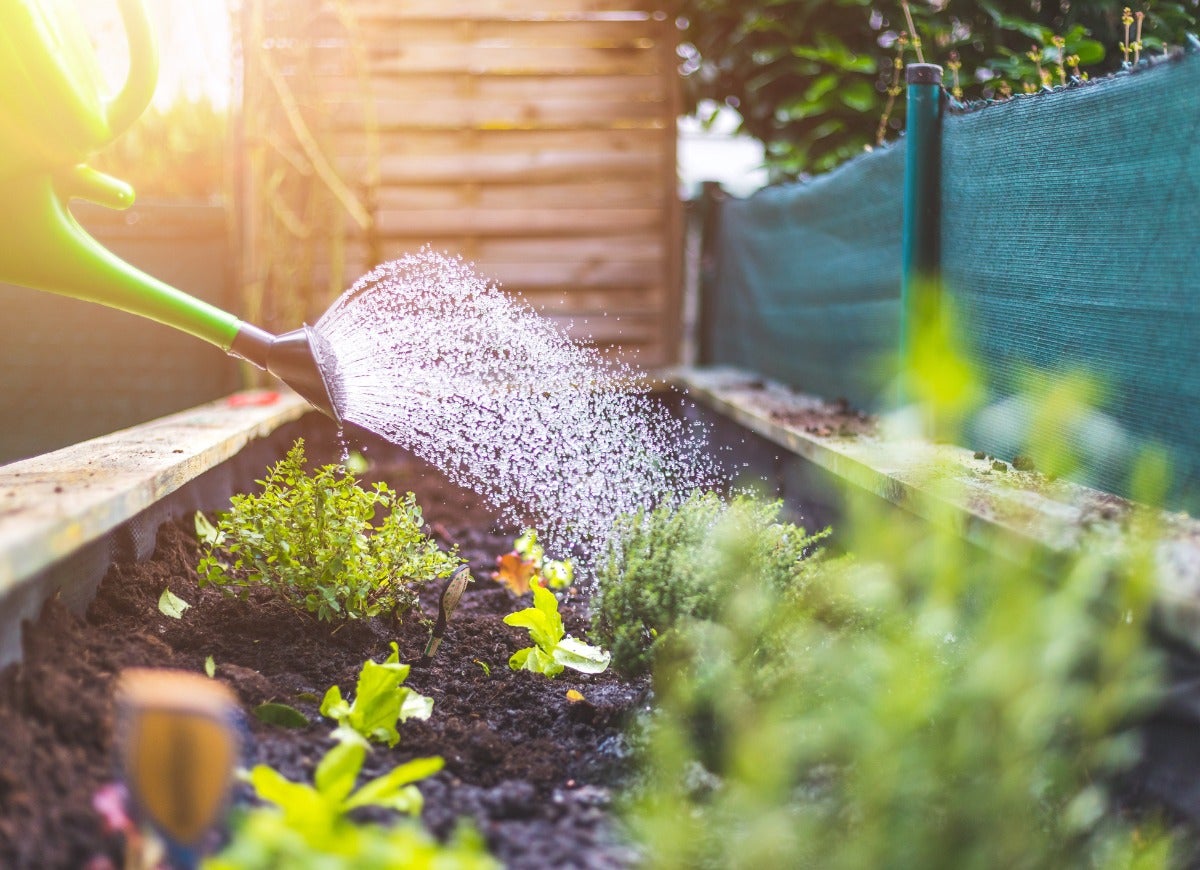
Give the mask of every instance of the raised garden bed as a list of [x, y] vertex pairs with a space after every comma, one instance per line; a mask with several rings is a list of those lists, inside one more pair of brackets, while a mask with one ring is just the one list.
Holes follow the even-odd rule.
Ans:
[[[310, 727], [290, 730], [248, 718], [244, 764], [267, 763], [295, 781], [309, 778], [316, 760], [331, 746], [331, 723], [317, 714], [318, 701], [330, 685], [352, 686], [365, 659], [382, 660], [395, 640], [405, 663], [419, 659], [429, 632], [414, 619], [325, 624], [259, 593], [243, 602], [197, 584], [198, 544], [189, 519], [163, 525], [151, 560], [114, 563], [82, 619], [53, 598], [35, 623], [25, 625], [22, 664], [9, 666], [0, 677], [0, 812], [0, 866], [13, 868], [102, 867], [101, 856], [121, 867], [121, 840], [103, 831], [91, 797], [114, 777], [112, 692], [118, 671], [133, 666], [168, 667], [202, 673], [208, 655], [216, 662], [216, 678], [232, 687], [246, 711], [267, 700], [287, 703], [310, 717]], [[489, 578], [497, 556], [510, 549], [518, 529], [502, 527], [474, 495], [449, 484], [436, 470], [398, 454], [373, 473], [397, 489], [414, 491], [438, 540], [458, 545], [477, 580], [465, 594], [431, 667], [413, 670], [406, 684], [435, 699], [430, 720], [404, 722], [397, 748], [373, 747], [363, 773], [375, 776], [410, 758], [441, 754], [446, 769], [420, 786], [426, 800], [422, 819], [435, 834], [446, 836], [463, 817], [474, 822], [493, 854], [511, 867], [612, 867], [629, 865], [634, 857], [609, 814], [613, 786], [625, 774], [624, 720], [646, 692], [645, 682], [571, 672], [554, 680], [506, 667], [509, 656], [527, 643], [527, 633], [504, 624], [501, 617], [527, 604]], [[179, 620], [167, 617], [157, 607], [164, 587], [192, 605]], [[576, 601], [562, 607], [569, 632], [584, 633], [584, 604]], [[440, 585], [424, 594], [424, 609], [434, 614]], [[584, 701], [568, 700], [568, 689], [580, 691]]]
[[[1095, 688], [1112, 686], [1071, 668], [1042, 676], [1043, 654], [1067, 636], [1069, 655], [1092, 656], [1091, 631], [1132, 644], [1142, 625], [1112, 618], [1100, 589], [1070, 591], [940, 533], [936, 549], [974, 577], [975, 591], [958, 601], [958, 586], [943, 588], [949, 609], [925, 610], [920, 589], [931, 566], [911, 540], [934, 541], [923, 522], [940, 519], [978, 543], [1032, 540], [1024, 551], [1005, 554], [1039, 568], [1067, 565], [1071, 533], [1088, 542], [1121, 528], [1126, 516], [1092, 515], [1088, 502], [1055, 501], [1056, 496], [1088, 496], [1079, 488], [1038, 483], [1031, 472], [1005, 474], [1003, 486], [990, 486], [972, 454], [944, 445], [883, 445], [870, 419], [747, 379], [693, 380], [692, 389], [726, 413], [713, 421], [714, 448], [750, 474], [771, 481], [791, 502], [789, 514], [812, 530], [835, 518], [830, 509], [796, 498], [817, 479], [855, 482], [877, 511], [871, 558], [890, 557], [894, 583], [913, 583], [910, 601], [896, 598], [870, 573], [801, 574], [793, 593], [808, 603], [766, 633], [775, 642], [795, 635], [822, 664], [810, 673], [785, 657], [759, 672], [755, 620], [775, 616], [775, 604], [755, 610], [765, 584], [745, 585], [739, 568], [724, 574], [724, 604], [737, 603], [671, 655], [704, 653], [678, 674], [685, 689], [637, 678], [567, 672], [555, 680], [507, 669], [508, 657], [529, 643], [525, 632], [502, 623], [503, 616], [529, 604], [488, 579], [497, 556], [509, 550], [520, 529], [503, 526], [479, 498], [448, 483], [440, 473], [384, 445], [372, 445], [373, 476], [416, 494], [435, 538], [460, 547], [476, 578], [455, 615], [432, 668], [414, 669], [406, 684], [435, 700], [431, 719], [402, 723], [398, 748], [372, 747], [363, 773], [376, 776], [409, 759], [440, 754], [446, 769], [422, 783], [424, 824], [443, 837], [463, 818], [475, 825], [493, 855], [511, 867], [624, 867], [639, 863], [647, 830], [651, 849], [678, 848], [684, 865], [700, 854], [713, 866], [751, 854], [800, 856], [805, 848], [863, 858], [891, 845], [884, 828], [905, 815], [907, 800], [861, 813], [873, 791], [838, 794], [839, 772], [899, 758], [911, 771], [886, 787], [920, 801], [923, 837], [895, 835], [912, 849], [940, 847], [939, 813], [971, 833], [952, 847], [967, 862], [1004, 842], [1012, 852], [1037, 856], [1086, 855], [1060, 833], [1065, 803], [1032, 810], [1022, 776], [1038, 784], [1037, 753], [1073, 771], [1071, 722], [1055, 718], [1059, 684], [1083, 710]], [[22, 661], [0, 675], [0, 749], [9, 759], [0, 771], [0, 867], [105, 867], [121, 863], [120, 839], [105, 832], [91, 801], [98, 787], [115, 779], [112, 706], [113, 679], [122, 668], [149, 665], [203, 673], [209, 656], [246, 711], [267, 700], [288, 703], [308, 716], [310, 725], [292, 731], [248, 717], [245, 764], [266, 763], [293, 780], [306, 780], [334, 741], [317, 705], [328, 686], [351, 687], [364, 660], [382, 661], [394, 640], [404, 663], [419, 659], [428, 632], [413, 619], [324, 624], [259, 592], [240, 602], [196, 583], [199, 555], [187, 497], [150, 547], [137, 544], [137, 534], [87, 518], [109, 513], [115, 498], [100, 493], [83, 519], [56, 515], [53, 476], [38, 473], [29, 485], [45, 489], [39, 520], [49, 535], [89, 525], [93, 548], [109, 534], [119, 553], [86, 609], [69, 581], [25, 630]], [[1144, 769], [1122, 785], [1117, 846], [1143, 818], [1177, 824], [1185, 839], [1199, 815], [1180, 773], [1198, 768], [1187, 752], [1195, 655], [1181, 645], [1167, 647], [1174, 687], [1142, 733]], [[222, 456], [205, 476], [231, 464], [242, 466], [242, 490], [301, 433], [323, 460], [340, 450], [332, 432], [309, 419], [293, 425], [290, 410], [271, 424], [274, 454], [265, 461]], [[829, 745], [830, 762], [804, 762], [801, 783], [756, 777], [785, 752], [807, 752], [793, 737], [826, 720], [866, 739]], [[967, 481], [967, 499], [948, 510], [928, 501], [929, 468]], [[995, 656], [1037, 679], [1017, 691], [991, 670], [965, 682], [975, 663]], [[997, 631], [986, 630], [990, 604], [1018, 594], [1031, 605]], [[654, 756], [654, 732], [694, 740], [695, 757]], [[586, 635], [586, 603], [570, 595], [562, 607], [569, 633]], [[1015, 726], [1026, 715], [1069, 736], [1040, 743]], [[157, 604], [165, 587], [191, 605], [180, 620], [164, 615]], [[943, 792], [940, 765], [949, 739], [965, 739], [948, 771], [955, 787]], [[896, 687], [942, 713], [931, 719], [920, 707], [888, 709]], [[1170, 553], [1190, 546], [1190, 525], [1168, 525]], [[639, 802], [628, 831], [617, 818], [616, 801]], [[909, 676], [932, 666], [936, 680], [897, 683], [890, 669]], [[1143, 679], [1117, 656], [1110, 680]], [[722, 753], [746, 750], [754, 764], [728, 767]], [[1160, 604], [1186, 598], [1186, 586], [1159, 589]], [[656, 579], [652, 570], [632, 583], [630, 603]], [[34, 553], [29, 541], [16, 534], [5, 553]], [[142, 517], [157, 510], [153, 495], [126, 511]], [[423, 608], [432, 615], [441, 583], [422, 592]], [[998, 827], [990, 801], [1002, 799], [1008, 828]], [[1186, 636], [1190, 611], [1183, 607], [1173, 630]], [[744, 843], [737, 839], [760, 823], [768, 834]], [[818, 825], [788, 847], [800, 821]], [[939, 627], [933, 638], [913, 629], [925, 620]], [[822, 813], [840, 807], [835, 826], [819, 821]], [[169, 441], [166, 423], [145, 444]], [[9, 589], [46, 589], [8, 578]], [[659, 708], [649, 731], [640, 712]], [[631, 756], [634, 739], [652, 755]], [[780, 690], [762, 695], [764, 676]], [[1130, 604], [1146, 617], [1145, 597]], [[765, 742], [757, 728], [777, 729]], [[1020, 503], [1019, 514], [996, 508]]]

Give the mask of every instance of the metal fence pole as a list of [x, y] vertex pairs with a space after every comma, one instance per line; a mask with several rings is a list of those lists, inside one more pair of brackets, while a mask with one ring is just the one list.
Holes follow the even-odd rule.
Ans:
[[913, 339], [920, 334], [920, 326], [927, 316], [936, 316], [940, 265], [940, 160], [942, 97], [942, 67], [933, 64], [913, 63], [906, 67], [907, 97], [905, 175], [903, 213], [900, 336], [900, 359], [901, 407], [913, 399], [908, 376], [913, 356]]

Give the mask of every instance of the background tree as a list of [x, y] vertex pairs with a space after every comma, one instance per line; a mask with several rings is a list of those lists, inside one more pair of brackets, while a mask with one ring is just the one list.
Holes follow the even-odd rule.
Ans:
[[742, 130], [764, 142], [773, 179], [824, 171], [895, 135], [903, 126], [903, 64], [921, 59], [944, 66], [947, 86], [961, 99], [998, 99], [1109, 72], [1181, 44], [1196, 26], [1200, 0], [1135, 5], [1127, 13], [1124, 3], [1107, 0], [912, 0], [721, 0], [680, 0], [681, 54], [689, 110], [708, 100], [737, 109], [743, 119]]

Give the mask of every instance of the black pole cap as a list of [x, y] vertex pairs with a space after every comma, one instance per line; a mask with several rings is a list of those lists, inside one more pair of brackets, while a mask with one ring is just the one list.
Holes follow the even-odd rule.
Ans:
[[943, 78], [943, 69], [940, 65], [925, 63], [911, 63], [906, 66], [906, 83], [911, 84], [918, 84], [941, 85]]

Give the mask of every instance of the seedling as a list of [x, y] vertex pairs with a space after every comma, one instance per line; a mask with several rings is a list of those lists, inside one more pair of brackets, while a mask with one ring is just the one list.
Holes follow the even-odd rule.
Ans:
[[348, 823], [345, 819], [346, 814], [359, 807], [382, 807], [413, 816], [420, 814], [424, 800], [414, 783], [438, 772], [445, 765], [441, 757], [419, 758], [393, 768], [390, 772], [367, 782], [360, 788], [354, 790], [367, 752], [365, 740], [339, 742], [328, 751], [317, 765], [313, 785], [290, 781], [268, 765], [257, 765], [246, 777], [259, 798], [278, 807], [288, 828], [302, 835], [313, 849], [325, 850], [337, 839], [339, 828]]
[[608, 666], [611, 656], [601, 649], [565, 635], [565, 630], [558, 609], [558, 602], [552, 592], [540, 585], [532, 586], [534, 606], [508, 615], [503, 619], [506, 624], [527, 629], [535, 645], [518, 651], [509, 659], [509, 667], [514, 670], [529, 670], [553, 678], [567, 668], [590, 674], [603, 672]]
[[[283, 460], [269, 470], [260, 494], [234, 495], [230, 509], [215, 525], [197, 513], [196, 527], [203, 551], [198, 568], [201, 582], [245, 595], [250, 587], [267, 587], [295, 606], [316, 614], [322, 620], [371, 617], [388, 612], [400, 616], [416, 606], [419, 585], [449, 575], [461, 564], [455, 552], [444, 552], [422, 532], [423, 516], [411, 492], [401, 496], [381, 482], [364, 491], [349, 470], [332, 464], [306, 474], [303, 441], [299, 439]], [[378, 511], [387, 514], [380, 523], [373, 523]]]
[[546, 558], [544, 549], [538, 541], [536, 530], [526, 529], [514, 542], [513, 550], [497, 558], [497, 569], [492, 575], [493, 579], [507, 586], [514, 594], [521, 595], [529, 592], [533, 584], [540, 583], [553, 589], [569, 588], [574, 579], [574, 567], [570, 560], [554, 560]]
[[328, 690], [320, 706], [320, 713], [339, 722], [333, 736], [342, 742], [356, 742], [367, 740], [386, 742], [390, 748], [400, 740], [396, 725], [411, 718], [428, 719], [433, 709], [433, 700], [402, 684], [410, 673], [410, 666], [399, 662], [398, 644], [392, 642], [392, 655], [382, 664], [369, 660], [362, 666], [352, 703], [343, 699], [339, 687], [335, 685]]

